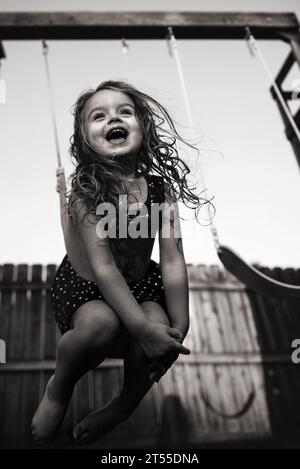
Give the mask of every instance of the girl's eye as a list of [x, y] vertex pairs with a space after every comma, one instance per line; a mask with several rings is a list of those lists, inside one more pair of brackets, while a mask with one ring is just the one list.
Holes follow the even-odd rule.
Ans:
[[122, 108], [121, 113], [130, 114], [132, 113], [131, 109], [123, 109]]
[[94, 116], [94, 118], [95, 120], [101, 118], [105, 117], [105, 114], [103, 113], [96, 113]]

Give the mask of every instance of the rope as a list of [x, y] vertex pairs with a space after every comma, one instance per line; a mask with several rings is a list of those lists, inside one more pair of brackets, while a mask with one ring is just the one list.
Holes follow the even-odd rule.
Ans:
[[[272, 84], [273, 88], [294, 131], [300, 144], [300, 132], [295, 122], [294, 118], [289, 109], [274, 78], [270, 69], [264, 57], [259, 48], [257, 42], [251, 32], [249, 27], [246, 27], [246, 37], [248, 46], [250, 51], [253, 56], [257, 55]], [[191, 128], [193, 138], [195, 138], [195, 128], [193, 119], [188, 95], [183, 72], [176, 39], [173, 32], [172, 27], [168, 27], [168, 45], [170, 54], [175, 60], [184, 100], [189, 124]], [[219, 249], [220, 245], [217, 229], [211, 220], [210, 228], [213, 240], [217, 250]], [[203, 170], [200, 164], [200, 172], [201, 184], [206, 188]]]
[[275, 92], [289, 121], [295, 133], [299, 143], [300, 143], [300, 132], [295, 121], [293, 116], [290, 111], [290, 110], [285, 101], [278, 86], [268, 65], [260, 49], [256, 40], [251, 32], [250, 28], [247, 25], [246, 30], [246, 38], [249, 49], [252, 55], [258, 57], [265, 71], [271, 82]]
[[[174, 57], [181, 86], [182, 93], [185, 105], [187, 116], [193, 139], [195, 140], [196, 138], [194, 121], [192, 115], [188, 94], [180, 58], [177, 42], [173, 32], [172, 27], [168, 27], [168, 33], [167, 42], [169, 50], [171, 57]], [[209, 226], [214, 244], [218, 251], [220, 245], [218, 233], [215, 225], [211, 219]], [[199, 165], [200, 175], [200, 182], [202, 187], [206, 187], [203, 169], [201, 164]], [[208, 220], [210, 217], [209, 210], [207, 206]]]
[[122, 52], [124, 57], [125, 65], [127, 80], [129, 82], [131, 82], [130, 68], [129, 65], [129, 57], [128, 53], [129, 49], [129, 46], [125, 39], [126, 38], [122, 38]]
[[3, 63], [2, 62], [6, 57], [6, 56], [2, 42], [0, 40], [0, 103], [2, 104], [6, 103], [6, 84], [5, 80], [2, 76], [2, 67]]
[[48, 58], [49, 48], [45, 40], [43, 40], [42, 43], [44, 59], [45, 59], [45, 67], [48, 87], [50, 103], [52, 120], [54, 134], [56, 151], [57, 156], [58, 166], [60, 168], [62, 168], [61, 156], [59, 146], [56, 117], [54, 102], [52, 87], [51, 80]]
[[2, 61], [0, 57], [0, 103], [2, 104], [6, 103], [6, 83], [3, 77], [2, 76]]

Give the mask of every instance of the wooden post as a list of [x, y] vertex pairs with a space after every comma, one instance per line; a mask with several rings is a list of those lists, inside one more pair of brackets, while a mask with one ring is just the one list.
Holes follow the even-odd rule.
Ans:
[[0, 42], [0, 60], [6, 58], [6, 57], [3, 45], [1, 41]]
[[291, 50], [280, 70], [276, 78], [276, 82], [278, 86], [281, 86], [282, 83], [286, 77], [295, 61], [294, 55], [292, 51]]
[[[286, 104], [288, 107], [288, 101], [293, 99], [293, 91], [284, 91], [280, 88], [283, 82], [290, 70], [293, 64], [297, 62], [300, 68], [300, 34], [283, 34], [282, 38], [290, 43], [291, 49], [290, 53], [286, 59], [276, 78], [276, 82], [282, 94]], [[283, 121], [285, 126], [285, 132], [288, 139], [290, 141], [296, 157], [300, 169], [300, 143], [284, 111], [282, 106], [277, 97], [272, 86], [270, 89], [272, 95], [276, 102]], [[293, 115], [296, 125], [300, 130], [300, 107], [294, 116]], [[300, 95], [300, 89], [298, 94]]]
[[[273, 96], [275, 100], [279, 110], [281, 116], [285, 126], [285, 133], [287, 138], [290, 142], [294, 151], [299, 167], [300, 169], [300, 143], [297, 138], [293, 129], [291, 126], [289, 121], [285, 113], [281, 104], [277, 98], [278, 97], [274, 96], [274, 91], [272, 87], [271, 89], [271, 93]], [[299, 110], [294, 117], [294, 119], [298, 128], [300, 128], [300, 121]], [[287, 101], [285, 100], [285, 101], [287, 105]]]

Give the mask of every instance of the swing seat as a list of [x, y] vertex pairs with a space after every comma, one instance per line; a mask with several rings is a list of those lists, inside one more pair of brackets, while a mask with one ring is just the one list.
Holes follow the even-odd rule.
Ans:
[[224, 419], [236, 419], [240, 418], [246, 414], [251, 407], [254, 401], [256, 394], [255, 390], [253, 388], [250, 392], [245, 402], [241, 408], [235, 412], [229, 414], [217, 409], [210, 401], [208, 395], [201, 388], [200, 393], [201, 397], [204, 403], [209, 410], [215, 414], [223, 418]]
[[262, 295], [286, 299], [300, 299], [300, 285], [296, 285], [284, 283], [267, 276], [251, 265], [246, 262], [236, 253], [230, 248], [226, 246], [220, 245], [217, 252], [220, 260], [226, 269], [239, 280], [246, 285], [246, 287]]

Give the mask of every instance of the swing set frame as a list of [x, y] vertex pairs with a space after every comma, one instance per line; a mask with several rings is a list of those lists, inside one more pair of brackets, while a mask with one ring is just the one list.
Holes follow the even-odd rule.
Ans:
[[[300, 94], [300, 85], [298, 90], [283, 90], [283, 83], [292, 67], [296, 62], [300, 68], [300, 26], [296, 14], [289, 12], [282, 13], [230, 12], [154, 12], [10, 12], [0, 13], [0, 61], [6, 57], [1, 40], [119, 40], [124, 38], [138, 40], [166, 40], [170, 27], [175, 32], [176, 38], [181, 40], [196, 39], [224, 40], [245, 39], [245, 30], [250, 28], [256, 39], [273, 40], [281, 40], [290, 45], [290, 51], [275, 79], [276, 84], [288, 108], [288, 102], [297, 99]], [[292, 285], [286, 285], [269, 278], [248, 264], [229, 248], [221, 245], [218, 250], [219, 257], [225, 267], [249, 287], [259, 293], [282, 297], [300, 298], [300, 286]], [[291, 144], [300, 168], [300, 142], [272, 85], [270, 91], [277, 105], [285, 127], [285, 133]], [[300, 107], [292, 117], [300, 131]]]
[[[291, 12], [278, 13], [234, 12], [175, 12], [153, 11], [149, 12], [0, 12], [0, 60], [6, 57], [4, 48], [1, 41], [6, 40], [108, 40], [115, 39], [120, 40], [124, 37], [128, 39], [145, 40], [159, 40], [166, 39], [168, 27], [172, 27], [178, 39], [202, 39], [229, 40], [245, 38], [245, 29], [247, 25], [257, 39], [272, 40], [281, 40], [289, 44], [291, 49], [276, 77], [276, 82], [286, 102], [293, 100], [294, 90], [282, 90], [282, 84], [294, 63], [298, 63], [300, 68], [300, 26], [297, 16]], [[300, 168], [300, 144], [292, 128], [272, 87], [270, 91], [278, 106], [285, 128], [286, 136], [290, 141]], [[300, 129], [300, 106], [294, 117], [295, 121]]]
[[[289, 44], [291, 49], [276, 78], [276, 82], [286, 102], [293, 99], [293, 90], [283, 90], [281, 85], [295, 62], [300, 66], [300, 26], [297, 16], [291, 12], [280, 13], [232, 12], [169, 12], [151, 12], [0, 12], [0, 60], [6, 58], [2, 40], [102, 40], [120, 39], [153, 40], [166, 39], [168, 27], [172, 27], [178, 39], [204, 39], [229, 40], [245, 38], [245, 27], [249, 27], [257, 39], [274, 40], [281, 40]], [[277, 104], [285, 126], [286, 137], [290, 140], [300, 168], [300, 144], [295, 137], [295, 133], [282, 110], [282, 106], [271, 87], [271, 92]], [[300, 107], [293, 118], [300, 129]]]

